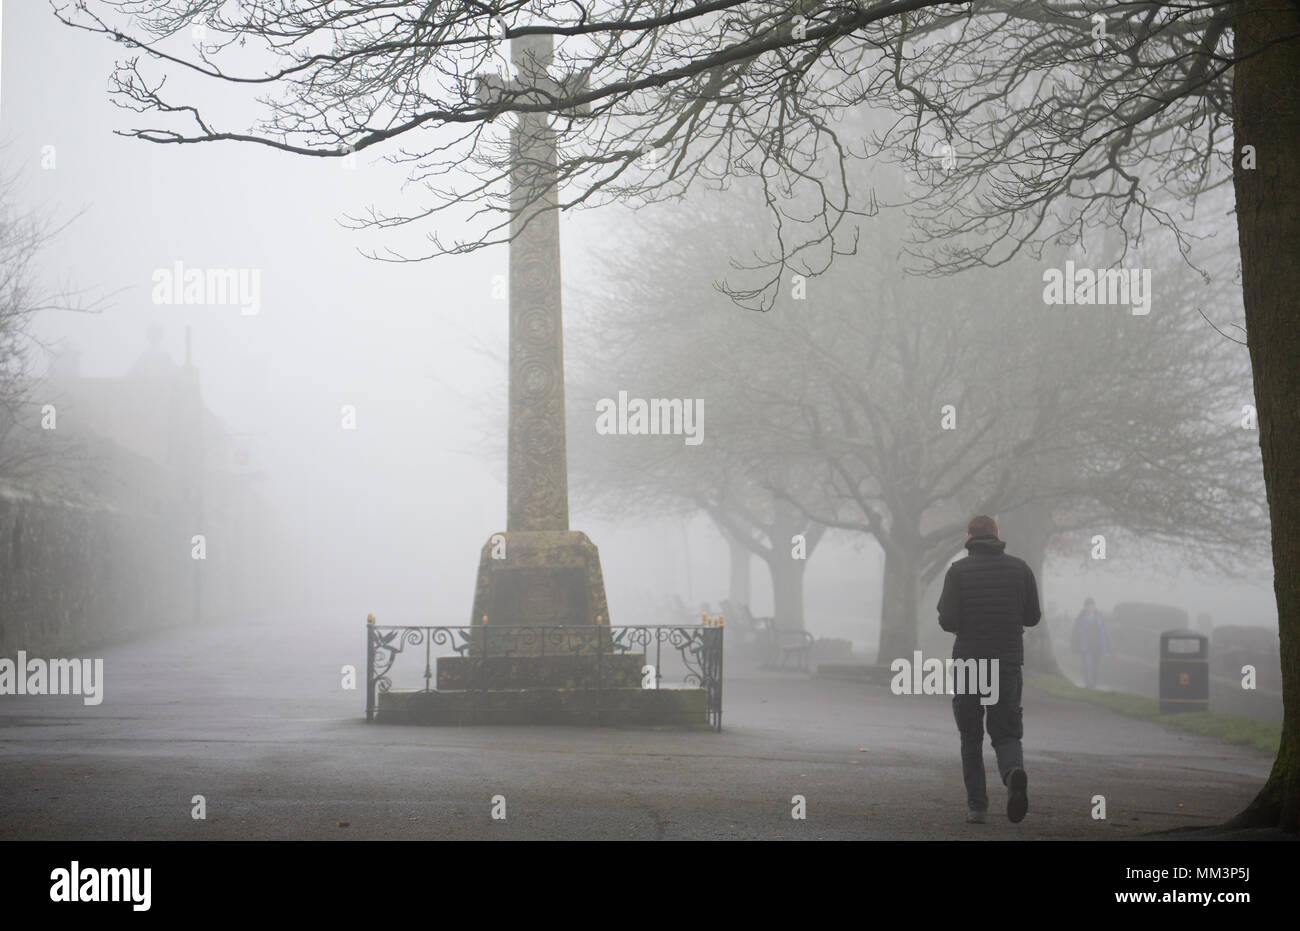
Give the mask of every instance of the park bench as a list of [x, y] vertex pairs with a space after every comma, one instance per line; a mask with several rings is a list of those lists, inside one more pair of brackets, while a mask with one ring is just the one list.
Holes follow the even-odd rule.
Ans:
[[766, 642], [766, 656], [763, 664], [764, 668], [775, 669], [793, 668], [802, 671], [807, 671], [809, 667], [809, 658], [816, 638], [810, 633], [803, 630], [784, 630], [778, 627], [775, 618], [765, 618], [763, 630]]
[[793, 669], [807, 671], [809, 667], [809, 659], [815, 639], [812, 634], [802, 630], [786, 630], [779, 627], [774, 617], [753, 617], [746, 605], [727, 602], [729, 607], [742, 629], [753, 632], [755, 643], [762, 657], [762, 667], [768, 669]]

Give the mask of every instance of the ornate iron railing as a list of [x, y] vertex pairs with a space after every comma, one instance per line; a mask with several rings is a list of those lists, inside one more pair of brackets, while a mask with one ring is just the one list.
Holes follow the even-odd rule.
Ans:
[[[418, 692], [437, 692], [436, 683], [458, 691], [481, 692], [521, 687], [519, 669], [530, 667], [510, 660], [527, 657], [571, 657], [571, 661], [542, 664], [553, 680], [542, 684], [532, 680], [524, 686], [543, 684], [600, 691], [631, 688], [693, 688], [705, 691], [708, 724], [720, 731], [722, 703], [723, 626], [704, 625], [592, 626], [489, 625], [445, 626], [380, 625], [369, 619], [366, 626], [367, 671], [366, 720], [374, 720], [380, 694], [393, 688], [393, 671], [400, 657], [417, 658], [417, 664], [404, 664], [408, 682]], [[438, 660], [449, 660], [448, 668], [438, 668]], [[422, 674], [413, 673], [423, 659]], [[536, 676], [535, 665], [527, 675]]]

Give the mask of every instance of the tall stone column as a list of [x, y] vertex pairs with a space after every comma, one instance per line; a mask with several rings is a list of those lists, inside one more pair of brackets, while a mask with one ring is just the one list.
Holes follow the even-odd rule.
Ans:
[[[517, 113], [510, 143], [511, 235], [509, 266], [509, 405], [506, 532], [492, 535], [482, 550], [471, 621], [476, 624], [558, 626], [608, 624], [609, 618], [598, 552], [586, 535], [569, 529], [561, 289], [556, 140], [549, 113]], [[572, 92], [547, 73], [554, 55], [551, 36], [528, 36], [512, 40], [512, 59], [519, 76], [511, 83], [484, 81], [488, 94], [524, 103], [546, 101]]]
[[[549, 123], [549, 113], [521, 113], [511, 139], [511, 239], [509, 259], [509, 419], [507, 497], [507, 530], [512, 531], [568, 531], [568, 507], [560, 245], [556, 187], [557, 161], [555, 134]], [[551, 36], [532, 36], [514, 40], [511, 53], [521, 87], [545, 87], [553, 57]]]

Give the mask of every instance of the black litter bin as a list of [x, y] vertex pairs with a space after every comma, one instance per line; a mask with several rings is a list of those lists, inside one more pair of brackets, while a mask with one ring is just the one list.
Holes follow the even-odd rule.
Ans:
[[1173, 713], [1209, 710], [1209, 637], [1191, 630], [1172, 630], [1161, 632], [1159, 651], [1159, 709], [1161, 713]]

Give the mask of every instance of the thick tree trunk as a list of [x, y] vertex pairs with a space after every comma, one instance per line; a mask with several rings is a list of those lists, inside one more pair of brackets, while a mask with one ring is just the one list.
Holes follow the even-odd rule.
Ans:
[[1008, 513], [1001, 517], [999, 523], [1000, 535], [1007, 543], [1007, 552], [1024, 560], [1032, 571], [1038, 586], [1040, 605], [1045, 615], [1038, 625], [1025, 631], [1025, 662], [1027, 670], [1057, 675], [1062, 674], [1053, 650], [1046, 613], [1046, 599], [1043, 572], [1047, 548], [1055, 532], [1050, 509], [1042, 506], [1028, 506]]
[[729, 578], [728, 599], [735, 604], [750, 606], [751, 594], [751, 579], [752, 551], [730, 535], [724, 532], [729, 552]]
[[[1300, 81], [1300, 13], [1294, 5], [1267, 0], [1245, 0], [1238, 5], [1239, 18], [1235, 24], [1235, 51], [1240, 60], [1234, 68], [1235, 187], [1247, 337], [1253, 373], [1260, 444], [1270, 517], [1279, 625], [1284, 714], [1280, 749], [1268, 781], [1252, 804], [1231, 822], [1232, 826], [1276, 826], [1293, 833], [1300, 827], [1300, 447], [1300, 329], [1296, 302], [1300, 289], [1300, 191], [1300, 101], [1294, 92]], [[1242, 168], [1242, 149], [1252, 145], [1258, 167]]]
[[[810, 528], [807, 518], [790, 502], [777, 498], [774, 503], [773, 521], [770, 529], [772, 549], [766, 557], [773, 585], [774, 616], [779, 628], [789, 630], [803, 630], [805, 625], [804, 606], [804, 574], [807, 562], [821, 537], [823, 531]], [[796, 535], [803, 536], [802, 559], [794, 556], [794, 539]]]
[[804, 572], [807, 564], [805, 560], [791, 558], [788, 551], [777, 551], [769, 563], [773, 588], [774, 614], [779, 630], [804, 630]]
[[876, 660], [877, 665], [889, 665], [894, 659], [905, 658], [910, 661], [918, 643], [917, 621], [920, 596], [920, 556], [913, 547], [892, 545], [887, 548], [882, 584], [880, 636]]
[[[751, 590], [751, 555], [758, 555], [768, 567], [773, 591], [774, 616], [780, 629], [804, 630], [804, 574], [807, 563], [824, 532], [824, 528], [810, 527], [801, 514], [786, 502], [776, 501], [774, 522], [765, 529], [770, 536], [771, 548], [765, 547], [755, 542], [747, 543], [736, 537], [727, 528], [727, 522], [714, 515], [714, 519], [728, 544], [730, 559], [729, 600], [749, 607]], [[803, 535], [804, 541], [800, 548], [803, 558], [796, 558], [791, 540], [797, 534]]]

